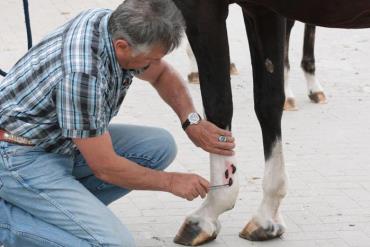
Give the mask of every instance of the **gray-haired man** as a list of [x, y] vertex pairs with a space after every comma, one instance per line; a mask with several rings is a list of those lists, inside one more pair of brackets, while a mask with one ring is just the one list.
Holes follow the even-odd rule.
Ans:
[[[188, 135], [195, 144], [208, 151], [226, 155], [232, 154], [234, 143], [231, 133], [220, 129], [205, 120], [200, 121], [184, 84], [178, 74], [161, 58], [179, 45], [184, 27], [181, 13], [170, 0], [127, 0], [113, 12], [99, 9], [85, 11], [46, 37], [21, 58], [0, 85], [0, 240], [6, 247], [59, 246], [134, 246], [134, 242], [129, 232], [105, 205], [127, 194], [132, 189], [165, 191], [190, 200], [199, 196], [204, 197], [208, 190], [209, 182], [199, 175], [163, 172], [175, 157], [176, 147], [172, 136], [163, 129], [108, 123], [116, 115], [134, 75], [152, 83], [162, 97], [177, 113]], [[219, 135], [225, 136], [226, 142], [217, 142]]]

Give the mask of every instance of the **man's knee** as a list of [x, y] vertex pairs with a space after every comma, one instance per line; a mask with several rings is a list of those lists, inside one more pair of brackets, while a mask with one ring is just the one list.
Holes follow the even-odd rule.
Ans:
[[166, 130], [162, 129], [158, 129], [156, 140], [157, 145], [155, 145], [156, 149], [156, 169], [164, 170], [167, 167], [172, 163], [176, 156], [177, 152], [177, 148], [176, 143], [172, 135]]

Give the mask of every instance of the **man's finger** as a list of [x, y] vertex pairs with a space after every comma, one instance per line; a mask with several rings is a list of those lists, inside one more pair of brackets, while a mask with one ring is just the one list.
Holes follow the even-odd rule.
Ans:
[[209, 190], [210, 185], [209, 181], [208, 181], [202, 177], [199, 177], [199, 181], [201, 186], [206, 189], [207, 194], [208, 192], [208, 188]]
[[233, 143], [223, 142], [219, 142], [215, 144], [215, 148], [227, 150], [231, 150], [235, 148], [235, 144]]
[[206, 190], [202, 187], [203, 186], [199, 184], [196, 188], [198, 195], [202, 196], [200, 197], [203, 198], [206, 196]]
[[235, 138], [232, 136], [228, 136], [227, 138], [227, 142], [234, 143], [235, 142]]
[[193, 195], [193, 191], [188, 193], [187, 192], [186, 198], [188, 201], [192, 201], [196, 196]]
[[199, 193], [197, 189], [197, 187], [196, 185], [192, 192], [193, 199], [198, 197], [199, 195]]
[[[212, 134], [212, 139], [219, 142], [230, 142], [234, 142], [235, 138], [231, 135], [222, 134], [222, 133], [217, 132]], [[223, 139], [220, 141], [221, 137]]]
[[[235, 138], [231, 136], [229, 137], [225, 136], [226, 140], [227, 141], [223, 141], [225, 142], [219, 140], [219, 138], [220, 136], [213, 135], [212, 138], [212, 140], [207, 143], [210, 143], [213, 147], [217, 148], [226, 149], [233, 149], [235, 146], [234, 139]], [[231, 141], [228, 140], [230, 139]]]
[[230, 132], [230, 131], [218, 128], [217, 129], [217, 134], [225, 136], [230, 137], [232, 136], [232, 132]]
[[194, 199], [190, 196], [188, 196], [187, 195], [186, 200], [191, 201]]

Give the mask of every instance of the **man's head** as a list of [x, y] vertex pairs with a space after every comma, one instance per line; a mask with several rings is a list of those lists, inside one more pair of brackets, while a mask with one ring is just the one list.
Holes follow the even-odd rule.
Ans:
[[109, 31], [112, 37], [114, 48], [118, 61], [123, 68], [128, 69], [136, 69], [144, 67], [159, 60], [165, 55], [179, 46], [185, 29], [185, 24], [181, 12], [175, 5], [172, 0], [126, 0], [113, 12], [110, 18], [108, 26]]

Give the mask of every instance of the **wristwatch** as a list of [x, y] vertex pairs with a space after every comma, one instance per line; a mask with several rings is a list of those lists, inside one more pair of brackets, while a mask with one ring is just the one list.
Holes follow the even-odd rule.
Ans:
[[182, 125], [183, 130], [187, 130], [186, 129], [189, 125], [193, 125], [198, 124], [201, 120], [202, 119], [200, 115], [198, 113], [194, 112], [193, 112], [189, 114], [186, 120]]

